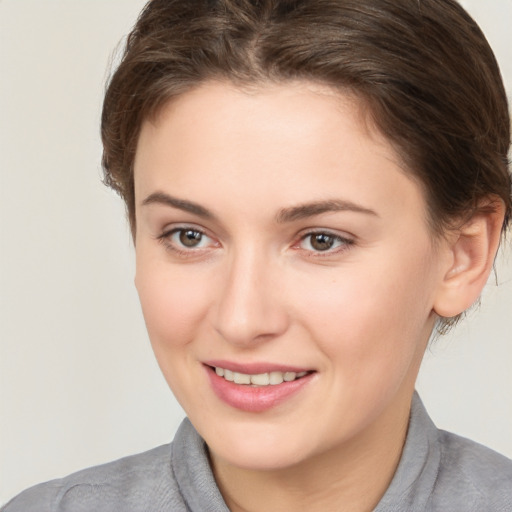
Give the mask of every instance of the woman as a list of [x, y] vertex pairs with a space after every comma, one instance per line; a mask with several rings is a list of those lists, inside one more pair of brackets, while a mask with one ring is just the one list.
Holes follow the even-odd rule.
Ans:
[[495, 60], [481, 32], [458, 4], [450, 1], [209, 1], [150, 1], [128, 40], [126, 52], [106, 92], [102, 123], [106, 180], [125, 199], [136, 249], [136, 285], [155, 354], [166, 379], [188, 416], [172, 444], [28, 490], [6, 506], [5, 510], [427, 510], [508, 510], [512, 505], [512, 462], [485, 448], [434, 427], [413, 389], [423, 354], [433, 331], [446, 329], [479, 298], [511, 214], [510, 177], [507, 166], [510, 130], [506, 98]]

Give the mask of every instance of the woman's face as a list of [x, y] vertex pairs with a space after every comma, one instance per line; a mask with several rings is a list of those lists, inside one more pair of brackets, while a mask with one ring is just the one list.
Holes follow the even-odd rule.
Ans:
[[389, 430], [404, 421], [420, 362], [434, 322], [433, 308], [446, 265], [443, 251], [434, 249], [426, 218], [426, 205], [419, 186], [403, 172], [393, 148], [366, 123], [355, 99], [308, 83], [269, 86], [243, 92], [226, 83], [208, 83], [168, 104], [156, 119], [143, 125], [135, 161], [137, 287], [152, 345], [165, 378], [197, 430], [207, 442], [213, 455], [239, 467], [260, 469], [283, 468], [361, 441], [384, 442]]

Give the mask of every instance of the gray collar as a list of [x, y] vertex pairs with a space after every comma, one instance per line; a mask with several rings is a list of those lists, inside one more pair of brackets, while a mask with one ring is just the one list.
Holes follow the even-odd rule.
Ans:
[[399, 464], [391, 483], [374, 512], [420, 512], [426, 509], [428, 500], [432, 494], [439, 470], [441, 458], [441, 450], [438, 435], [438, 430], [430, 418], [416, 391], [413, 396], [407, 437]]

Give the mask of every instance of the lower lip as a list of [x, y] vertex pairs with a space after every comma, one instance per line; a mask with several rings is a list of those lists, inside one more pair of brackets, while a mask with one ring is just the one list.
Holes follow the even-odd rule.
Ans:
[[242, 385], [231, 382], [217, 375], [211, 367], [205, 366], [214, 392], [221, 400], [230, 406], [243, 411], [250, 412], [263, 412], [277, 406], [297, 393], [307, 385], [311, 381], [313, 374], [309, 374], [305, 376], [290, 382], [285, 382], [276, 385], [260, 386]]

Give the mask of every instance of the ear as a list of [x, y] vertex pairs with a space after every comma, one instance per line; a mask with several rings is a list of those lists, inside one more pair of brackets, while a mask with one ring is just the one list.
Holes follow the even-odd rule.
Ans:
[[443, 270], [444, 276], [435, 298], [434, 311], [441, 317], [454, 317], [471, 307], [478, 299], [487, 281], [492, 268], [499, 244], [505, 211], [504, 203], [500, 199], [492, 201], [488, 200], [480, 204], [478, 209], [471, 219], [456, 231], [453, 235], [449, 234], [449, 239], [445, 248], [448, 252], [447, 265]]

